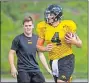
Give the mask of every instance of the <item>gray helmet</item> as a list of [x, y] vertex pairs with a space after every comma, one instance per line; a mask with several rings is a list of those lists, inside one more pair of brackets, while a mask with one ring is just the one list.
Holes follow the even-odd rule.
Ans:
[[62, 8], [59, 6], [54, 4], [52, 5], [51, 5], [46, 9], [44, 13], [45, 21], [48, 22], [48, 14], [53, 15], [54, 14], [55, 15], [54, 20], [55, 21], [57, 21], [61, 19], [63, 13], [62, 12]]

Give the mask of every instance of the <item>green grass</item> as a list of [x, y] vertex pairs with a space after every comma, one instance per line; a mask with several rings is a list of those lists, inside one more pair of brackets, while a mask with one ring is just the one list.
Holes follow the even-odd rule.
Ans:
[[[31, 0], [32, 1], [25, 0], [27, 1], [22, 0], [24, 1], [17, 1], [19, 2], [14, 1], [10, 1], [2, 2], [1, 5], [1, 72], [8, 72], [10, 71], [10, 67], [8, 61], [8, 53], [10, 49], [11, 45], [11, 43], [14, 37], [19, 34], [23, 32], [22, 23], [22, 19], [23, 21], [24, 16], [30, 14], [33, 18], [35, 26], [35, 27], [36, 28], [36, 25], [39, 21], [44, 20], [44, 11], [46, 7], [50, 4], [60, 4], [63, 8], [63, 19], [70, 19], [75, 21], [77, 25], [77, 33], [81, 39], [83, 43], [83, 44], [82, 48], [77, 48], [74, 46], [73, 45], [73, 49], [75, 56], [75, 60], [76, 58], [75, 65], [74, 78], [78, 77], [82, 78], [87, 78], [88, 68], [88, 54], [87, 37], [88, 31], [87, 33], [88, 25], [88, 4], [87, 0], [69, 0], [44, 0], [46, 1], [41, 0], [36, 2]], [[41, 70], [43, 73], [47, 78], [51, 78], [51, 77], [47, 72], [45, 68], [44, 68], [42, 64], [39, 60], [38, 58], [37, 58], [39, 65], [41, 68]], [[48, 56], [48, 55], [49, 54], [45, 53], [46, 58], [48, 63], [49, 63]], [[9, 77], [8, 73], [5, 75], [1, 75], [3, 76], [7, 76]], [[35, 28], [33, 33], [37, 33]], [[35, 18], [36, 15], [38, 15], [38, 18]]]

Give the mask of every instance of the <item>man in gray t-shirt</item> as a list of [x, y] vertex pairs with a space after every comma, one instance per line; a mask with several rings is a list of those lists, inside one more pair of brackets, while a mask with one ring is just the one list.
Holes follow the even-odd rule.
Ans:
[[[14, 77], [18, 76], [17, 77], [17, 79], [18, 83], [24, 83], [22, 82], [27, 83], [44, 83], [45, 81], [44, 77], [40, 71], [38, 64], [36, 60], [36, 53], [38, 53], [40, 59], [43, 64], [49, 73], [51, 73], [51, 71], [48, 66], [45, 58], [43, 54], [44, 53], [42, 53], [38, 51], [37, 50], [36, 45], [38, 37], [34, 34], [32, 32], [33, 26], [33, 22], [31, 17], [29, 16], [30, 17], [26, 17], [23, 22], [24, 33], [21, 34], [17, 36], [13, 39], [11, 49], [9, 53], [9, 61], [11, 69], [11, 75]], [[17, 58], [17, 70], [14, 64], [14, 56], [16, 52]]]

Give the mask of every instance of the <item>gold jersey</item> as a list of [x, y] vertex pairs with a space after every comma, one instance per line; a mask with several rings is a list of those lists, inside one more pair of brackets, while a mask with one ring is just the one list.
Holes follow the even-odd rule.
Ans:
[[53, 48], [52, 49], [49, 53], [49, 58], [50, 60], [59, 59], [65, 56], [69, 56], [68, 55], [73, 53], [72, 49], [71, 44], [66, 43], [65, 40], [65, 35], [68, 31], [69, 32], [75, 33], [76, 31], [76, 24], [71, 20], [64, 20], [62, 21], [61, 21], [57, 27], [55, 27], [51, 26], [43, 21], [39, 23], [38, 22], [37, 28], [38, 36], [43, 39], [44, 39], [47, 44], [53, 43], [51, 44], [53, 44]]

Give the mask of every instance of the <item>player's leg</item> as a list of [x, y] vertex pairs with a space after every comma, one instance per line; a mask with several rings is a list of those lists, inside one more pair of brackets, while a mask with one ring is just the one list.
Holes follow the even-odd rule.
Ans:
[[68, 81], [64, 81], [59, 79], [56, 78], [58, 77], [54, 77], [55, 83], [71, 83], [72, 81], [72, 75]]
[[[71, 54], [63, 58], [58, 61], [59, 75], [58, 79], [59, 81], [61, 80], [65, 82], [67, 82], [67, 83], [70, 82], [72, 80], [71, 74], [72, 75], [73, 71], [74, 71], [74, 55], [73, 54]], [[59, 80], [60, 79], [60, 80]]]
[[64, 82], [62, 83], [66, 82], [60, 79], [58, 79], [59, 74], [58, 76], [59, 73], [58, 68], [58, 60], [50, 60], [50, 65], [52, 70], [55, 83], [59, 83]]
[[58, 80], [57, 79], [57, 83], [62, 83], [60, 82], [67, 83], [71, 83], [72, 81], [72, 75], [68, 81]]
[[35, 83], [45, 83], [45, 79], [41, 72], [32, 72], [32, 81], [30, 82]]
[[53, 76], [54, 78], [55, 83], [63, 83], [66, 82], [59, 79], [57, 78], [59, 77]]
[[23, 71], [19, 71], [17, 77], [17, 83], [30, 83], [31, 77], [30, 78], [29, 73]]
[[71, 83], [72, 81], [72, 75], [68, 81], [68, 83]]
[[[54, 76], [55, 83], [62, 83], [60, 82], [68, 83], [66, 82], [70, 81], [71, 78], [70, 78], [73, 72], [74, 68], [74, 55], [72, 54], [70, 55], [69, 55], [63, 58], [58, 60], [58, 66], [59, 72], [59, 76], [57, 77]], [[52, 67], [52, 61], [51, 59], [50, 63], [51, 69]]]
[[71, 83], [72, 81], [72, 75], [69, 80], [66, 82], [61, 80], [57, 80], [57, 83], [62, 83], [60, 82], [65, 83]]

